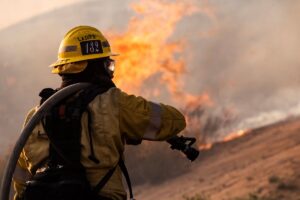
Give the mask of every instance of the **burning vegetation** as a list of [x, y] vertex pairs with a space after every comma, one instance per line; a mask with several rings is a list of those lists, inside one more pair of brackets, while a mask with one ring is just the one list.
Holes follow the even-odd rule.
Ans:
[[[192, 0], [186, 1], [164, 1], [158, 0], [150, 1], [142, 0], [130, 6], [135, 11], [136, 15], [130, 19], [128, 26], [125, 32], [120, 34], [111, 32], [110, 36], [114, 50], [121, 55], [116, 58], [118, 67], [114, 81], [124, 90], [133, 93], [141, 94], [149, 98], [154, 98], [158, 96], [169, 99], [172, 102], [179, 105], [185, 114], [188, 125], [185, 134], [197, 137], [200, 149], [206, 149], [210, 147], [214, 141], [219, 141], [223, 139], [212, 134], [229, 124], [231, 119], [228, 113], [217, 117], [207, 119], [206, 110], [214, 106], [214, 102], [208, 91], [203, 91], [197, 94], [192, 93], [186, 90], [184, 78], [187, 72], [187, 68], [188, 58], [183, 56], [183, 52], [187, 51], [187, 42], [185, 38], [172, 38], [176, 30], [177, 24], [185, 17], [195, 14], [201, 14], [210, 19], [213, 23], [217, 23], [217, 19], [215, 11], [211, 5], [204, 0], [201, 5], [197, 2]], [[216, 31], [216, 27], [200, 33], [198, 37], [206, 37]], [[232, 133], [224, 138], [226, 141], [242, 135], [240, 130], [236, 134]]]
[[[168, 3], [156, 0], [154, 1], [147, 1], [143, 0], [138, 3], [132, 5], [133, 9], [138, 15], [130, 20], [126, 32], [119, 35], [115, 34], [112, 35], [113, 46], [115, 51], [120, 53], [118, 60], [118, 69], [116, 75], [115, 82], [125, 90], [131, 92], [141, 92], [141, 86], [145, 81], [150, 79], [157, 81], [155, 85], [147, 85], [147, 89], [151, 91], [147, 94], [153, 96], [160, 95], [161, 90], [166, 89], [171, 98], [175, 100], [185, 100], [189, 97], [187, 93], [183, 91], [184, 84], [181, 77], [186, 71], [186, 60], [181, 55], [185, 48], [183, 39], [178, 39], [175, 41], [170, 41], [170, 37], [173, 35], [177, 23], [185, 16], [197, 12], [198, 8], [189, 2], [176, 1], [172, 3]], [[159, 88], [156, 86], [163, 86]]]
[[[114, 52], [118, 53], [116, 75], [114, 80], [118, 86], [128, 93], [138, 94], [157, 101], [169, 102], [176, 105], [185, 114], [188, 125], [183, 135], [197, 137], [199, 148], [202, 152], [198, 163], [205, 163], [196, 176], [193, 171], [193, 177], [197, 178], [196, 184], [216, 183], [220, 178], [211, 181], [203, 180], [210, 174], [215, 174], [210, 171], [205, 171], [205, 168], [215, 156], [217, 165], [221, 159], [229, 157], [230, 162], [235, 161], [230, 167], [221, 166], [220, 172], [225, 178], [246, 177], [244, 173], [235, 177], [238, 165], [243, 171], [245, 166], [254, 163], [252, 157], [256, 153], [246, 154], [239, 159], [231, 159], [231, 155], [240, 155], [240, 151], [249, 148], [232, 145], [255, 136], [251, 130], [253, 124], [257, 127], [277, 121], [288, 113], [299, 114], [300, 106], [294, 108], [293, 100], [298, 101], [299, 78], [297, 77], [299, 58], [291, 52], [298, 52], [298, 33], [295, 29], [297, 22], [297, 12], [288, 12], [284, 9], [290, 7], [297, 10], [296, 3], [279, 2], [272, 4], [272, 17], [265, 17], [265, 10], [270, 8], [270, 2], [250, 1], [220, 2], [188, 0], [184, 1], [176, 0], [139, 0], [131, 4], [132, 16], [128, 22], [121, 13], [114, 13], [115, 17], [122, 16], [113, 22], [107, 22], [113, 27], [128, 24], [124, 32], [110, 31], [108, 35]], [[49, 76], [49, 69], [40, 67], [50, 62], [57, 47], [55, 42], [61, 37], [50, 31], [39, 31], [39, 29], [48, 30], [55, 27], [56, 30], [64, 30], [69, 24], [63, 20], [68, 18], [57, 15], [58, 21], [51, 19], [55, 24], [46, 28], [50, 23], [43, 17], [35, 24], [27, 24], [23, 27], [30, 27], [29, 37], [20, 42], [21, 52], [11, 46], [15, 44], [9, 37], [5, 37], [2, 53], [2, 101], [0, 108], [1, 113], [11, 113], [10, 116], [2, 115], [2, 133], [10, 136], [10, 132], [19, 133], [15, 121], [22, 121], [24, 110], [33, 104], [31, 100], [41, 85], [51, 85], [55, 81], [45, 79]], [[126, 150], [128, 167], [131, 172], [134, 184], [157, 183], [168, 180], [192, 169], [184, 157], [168, 149], [167, 144], [154, 144], [148, 141], [137, 147], [128, 146]], [[64, 7], [61, 13], [66, 17], [70, 13], [79, 13], [85, 10], [89, 11], [76, 16], [87, 16], [87, 20], [82, 22], [96, 24], [107, 35], [108, 28], [102, 26], [109, 17], [105, 16], [98, 21], [94, 21], [99, 15], [98, 9], [108, 9], [100, 3], [94, 1], [88, 3], [87, 9], [82, 9], [82, 5], [74, 12], [73, 6], [67, 13]], [[268, 153], [275, 151], [274, 155], [279, 155], [284, 158], [278, 149], [279, 145], [273, 147], [271, 142], [258, 149], [267, 149], [266, 145], [271, 148], [264, 153], [258, 152], [258, 161], [264, 162], [260, 165], [264, 170], [260, 170], [261, 173], [274, 168], [265, 163], [276, 163], [265, 159], [274, 159]], [[24, 47], [42, 50], [39, 59], [29, 51], [24, 51]], [[277, 133], [277, 129], [270, 136], [259, 140], [267, 142], [282, 135]], [[7, 31], [7, 36], [27, 31], [21, 28]], [[181, 22], [191, 19], [190, 28], [183, 30]], [[47, 44], [35, 42], [40, 35], [48, 39]], [[226, 142], [248, 134], [246, 137], [219, 146], [214, 143]], [[283, 160], [277, 163], [296, 163], [293, 159], [299, 157], [296, 152], [291, 162]], [[245, 179], [252, 183], [258, 171], [253, 171], [253, 176]], [[216, 188], [227, 188], [227, 182], [221, 182]], [[248, 120], [245, 126], [237, 126], [241, 120]], [[0, 175], [5, 160], [5, 156], [0, 161]], [[4, 56], [9, 49], [13, 51], [10, 56]], [[201, 48], [191, 42], [201, 42]], [[198, 39], [189, 40], [190, 34]], [[300, 138], [295, 134], [293, 142]], [[114, 7], [124, 3], [118, 1]], [[288, 165], [277, 170], [288, 169]], [[227, 175], [231, 169], [233, 176]], [[34, 69], [36, 73], [27, 73]], [[204, 188], [202, 184], [197, 190]], [[288, 134], [291, 130], [284, 129]], [[172, 188], [171, 194], [177, 189]], [[287, 38], [282, 41], [277, 38]], [[45, 57], [50, 59], [45, 63]], [[251, 143], [251, 149], [256, 148]], [[191, 21], [196, 16], [196, 21]], [[267, 80], [264, 74], [268, 74]], [[226, 99], [220, 103], [220, 99]], [[181, 181], [178, 185], [184, 185]], [[40, 73], [44, 69], [44, 74]]]

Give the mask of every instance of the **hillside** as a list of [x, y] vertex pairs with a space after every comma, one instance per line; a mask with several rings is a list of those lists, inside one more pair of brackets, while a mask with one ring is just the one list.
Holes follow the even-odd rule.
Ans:
[[[189, 1], [169, 0], [165, 1], [129, 0], [118, 1], [90, 0], [50, 11], [0, 30], [0, 114], [0, 146], [0, 171], [20, 131], [26, 112], [39, 101], [38, 92], [45, 87], [58, 87], [60, 80], [58, 76], [51, 75], [48, 65], [55, 60], [59, 43], [68, 28], [82, 24], [95, 26], [102, 30], [111, 42], [112, 49], [122, 46], [124, 50], [119, 52], [124, 57], [116, 62], [116, 75], [123, 74], [124, 84], [116, 84], [124, 91], [149, 98], [152, 101], [157, 101], [172, 105], [184, 111], [189, 123], [186, 133], [198, 138], [198, 143], [210, 143], [227, 137], [226, 133], [240, 129], [246, 129], [272, 123], [290, 116], [300, 116], [300, 83], [298, 75], [299, 67], [299, 39], [298, 12], [300, 3], [285, 1]], [[138, 199], [176, 199], [199, 200], [201, 195], [208, 196], [205, 200], [211, 199], [224, 200], [252, 194], [252, 200], [257, 199], [255, 195], [270, 196], [276, 199], [295, 199], [294, 196], [276, 197], [280, 195], [296, 195], [297, 178], [299, 165], [299, 147], [298, 120], [294, 119], [278, 124], [254, 130], [248, 135], [235, 141], [217, 144], [210, 150], [201, 152], [199, 160], [194, 163], [190, 163], [178, 153], [169, 150], [166, 144], [145, 142], [139, 147], [128, 147], [126, 159], [135, 185]], [[139, 88], [140, 92], [127, 90], [126, 84]], [[127, 67], [122, 67], [121, 62], [130, 63]], [[123, 36], [117, 39], [113, 34], [119, 34]]]
[[[128, 166], [133, 182], [136, 199], [147, 200], [216, 200], [300, 200], [300, 119], [297, 118], [256, 129], [251, 131], [246, 135], [242, 137], [225, 143], [216, 143], [210, 150], [202, 151], [199, 157], [195, 162], [190, 163], [183, 157], [178, 158], [178, 153], [166, 150], [166, 145], [158, 145], [153, 148], [149, 149], [152, 145], [140, 147], [138, 156], [141, 156], [149, 150], [157, 152], [149, 158], [132, 157], [132, 154], [127, 155]], [[143, 185], [142, 181], [148, 183]], [[0, 164], [3, 168], [3, 162]], [[162, 151], [159, 155], [158, 151]]]
[[146, 200], [160, 199], [167, 200], [179, 200], [183, 199], [190, 200], [288, 200], [300, 200], [300, 119], [294, 119], [254, 130], [246, 136], [226, 143], [215, 144], [212, 149], [202, 152], [200, 157], [194, 165], [189, 173], [178, 177], [155, 186], [146, 185], [135, 188], [136, 198]]

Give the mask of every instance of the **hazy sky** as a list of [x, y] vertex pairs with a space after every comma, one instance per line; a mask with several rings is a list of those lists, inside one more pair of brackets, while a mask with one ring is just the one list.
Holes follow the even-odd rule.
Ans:
[[67, 5], [74, 4], [78, 2], [86, 1], [90, 1], [88, 0], [34, 0], [1, 0], [0, 3], [0, 29], [2, 29], [6, 27], [19, 22], [40, 14], [46, 12], [62, 7]]

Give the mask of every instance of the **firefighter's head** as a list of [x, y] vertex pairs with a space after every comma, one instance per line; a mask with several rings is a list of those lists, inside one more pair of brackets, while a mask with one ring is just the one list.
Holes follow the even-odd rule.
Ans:
[[52, 73], [57, 74], [69, 76], [77, 76], [77, 74], [81, 74], [86, 72], [91, 73], [96, 73], [97, 71], [105, 73], [101, 75], [107, 75], [111, 78], [113, 77], [114, 67], [114, 60], [110, 57], [118, 55], [112, 52], [109, 43], [100, 31], [93, 27], [89, 26], [79, 26], [72, 29], [66, 34], [61, 42], [58, 53], [58, 60], [50, 66], [52, 69]]

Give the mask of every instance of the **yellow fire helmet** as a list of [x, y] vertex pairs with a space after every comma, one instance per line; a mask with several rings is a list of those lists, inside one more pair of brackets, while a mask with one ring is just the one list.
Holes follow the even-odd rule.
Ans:
[[49, 66], [54, 68], [52, 68], [52, 73], [56, 74], [63, 73], [78, 73], [83, 71], [87, 66], [87, 60], [112, 56], [116, 56], [117, 54], [111, 52], [110, 46], [107, 40], [100, 31], [93, 27], [89, 26], [77, 26], [69, 31], [64, 37], [60, 45], [58, 53], [58, 60], [54, 63]]

